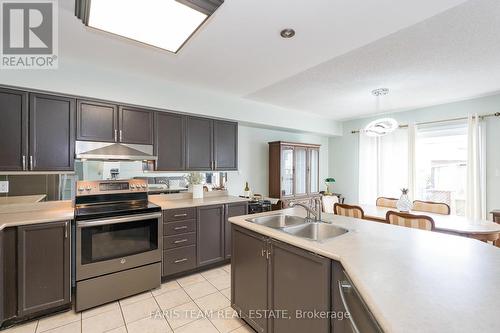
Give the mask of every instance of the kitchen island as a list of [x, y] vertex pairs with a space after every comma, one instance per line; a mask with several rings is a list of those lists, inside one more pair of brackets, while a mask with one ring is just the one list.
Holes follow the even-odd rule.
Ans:
[[[229, 219], [233, 226], [233, 233], [236, 226], [269, 238], [338, 262], [348, 275], [376, 320], [384, 332], [500, 332], [500, 322], [497, 317], [500, 306], [500, 249], [477, 240], [390, 225], [380, 224], [352, 218], [328, 214], [323, 214], [323, 220], [349, 230], [346, 234], [321, 242], [312, 241], [285, 233], [281, 231], [246, 221], [251, 217], [282, 214], [305, 216], [305, 211], [299, 207], [278, 212], [263, 213], [258, 215], [233, 217]], [[232, 267], [238, 266], [237, 258], [233, 257]], [[312, 286], [317, 280], [310, 280]]]

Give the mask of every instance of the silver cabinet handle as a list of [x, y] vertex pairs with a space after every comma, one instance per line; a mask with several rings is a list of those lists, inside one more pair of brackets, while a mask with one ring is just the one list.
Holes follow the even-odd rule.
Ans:
[[22, 170], [25, 171], [26, 169], [26, 157], [24, 154], [22, 157]]
[[217, 160], [215, 160], [214, 163], [214, 170], [218, 169], [217, 168]]
[[29, 157], [29, 166], [30, 170], [33, 170], [33, 157], [31, 154]]
[[65, 222], [65, 239], [68, 238], [68, 222]]
[[182, 213], [184, 214], [175, 214], [174, 217], [185, 217], [189, 214], [186, 213]]
[[183, 243], [188, 241], [188, 239], [180, 239], [182, 240], [177, 240], [172, 243], [177, 244]]
[[353, 318], [352, 317], [350, 310], [345, 297], [345, 290], [347, 290], [351, 291], [353, 287], [349, 282], [345, 281], [338, 281], [338, 286], [342, 303], [347, 313], [349, 313], [349, 318], [354, 333], [360, 333], [360, 332]]
[[119, 141], [122, 142], [122, 130], [119, 130]]
[[266, 256], [266, 251], [267, 253], [266, 249], [262, 249], [261, 252], [261, 256], [264, 257]]
[[118, 136], [118, 132], [115, 128], [114, 133], [114, 141], [117, 142]]
[[186, 226], [180, 226], [178, 227], [174, 227], [174, 230], [181, 230], [189, 228]]
[[182, 258], [184, 259], [179, 259], [174, 261], [175, 264], [181, 263], [189, 260], [186, 258]]

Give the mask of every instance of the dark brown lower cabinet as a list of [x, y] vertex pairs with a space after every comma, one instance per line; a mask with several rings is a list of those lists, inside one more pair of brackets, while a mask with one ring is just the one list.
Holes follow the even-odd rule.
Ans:
[[68, 221], [31, 225], [17, 227], [17, 255], [18, 263], [17, 267], [18, 291], [18, 316], [22, 317], [53, 308], [59, 307], [70, 303], [70, 228]]
[[224, 231], [225, 221], [224, 217], [225, 209], [224, 205], [216, 205], [214, 206], [208, 206], [198, 207], [197, 216], [197, 256], [198, 266], [210, 264], [224, 259]]
[[268, 332], [268, 321], [265, 315], [265, 311], [269, 309], [269, 265], [267, 257], [268, 243], [268, 239], [265, 237], [242, 228], [232, 225], [232, 253], [231, 276], [231, 306], [258, 332], [263, 333]]
[[[240, 227], [232, 225], [232, 260], [231, 303], [233, 308], [241, 313], [242, 317], [258, 332], [281, 333], [300, 333], [304, 332], [327, 333], [331, 332], [331, 320], [327, 317], [323, 319], [309, 318], [315, 313], [322, 313], [326, 316], [331, 309], [331, 260], [287, 244], [274, 240]], [[266, 310], [269, 316], [265, 318]]]
[[225, 236], [224, 247], [224, 252], [225, 258], [231, 258], [231, 224], [229, 221], [229, 217], [239, 216], [248, 214], [248, 205], [246, 201], [241, 203], [227, 204], [225, 208], [225, 224], [224, 228], [225, 228], [224, 232]]
[[270, 321], [272, 333], [295, 333], [305, 332], [326, 333], [330, 332], [330, 319], [311, 317], [314, 313], [327, 314], [331, 308], [331, 289], [331, 260], [298, 248], [272, 239], [270, 245], [271, 284], [270, 293], [270, 309], [277, 310], [287, 310], [287, 317], [277, 316]]

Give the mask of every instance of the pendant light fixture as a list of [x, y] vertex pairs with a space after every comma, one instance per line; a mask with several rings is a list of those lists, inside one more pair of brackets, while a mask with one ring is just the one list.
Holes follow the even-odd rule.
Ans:
[[[362, 130], [367, 136], [374, 137], [380, 137], [388, 134], [395, 131], [399, 126], [398, 122], [392, 118], [381, 118], [375, 120], [371, 122]], [[377, 112], [380, 112], [380, 98], [389, 94], [389, 88], [379, 88], [372, 91], [372, 95], [376, 97], [376, 106]]]

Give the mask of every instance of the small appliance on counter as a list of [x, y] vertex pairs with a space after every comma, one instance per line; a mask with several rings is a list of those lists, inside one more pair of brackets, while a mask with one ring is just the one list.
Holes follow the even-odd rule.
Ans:
[[148, 202], [148, 188], [146, 180], [135, 179], [131, 180], [83, 181], [77, 182], [77, 191], [75, 199], [75, 244], [74, 253], [76, 288], [76, 308], [77, 312], [126, 297], [159, 287], [161, 282], [162, 231], [161, 207]]
[[255, 197], [250, 201], [248, 203], [248, 214], [254, 214], [263, 212], [267, 212], [272, 210], [272, 204], [270, 200], [266, 200], [261, 198], [255, 198]]

